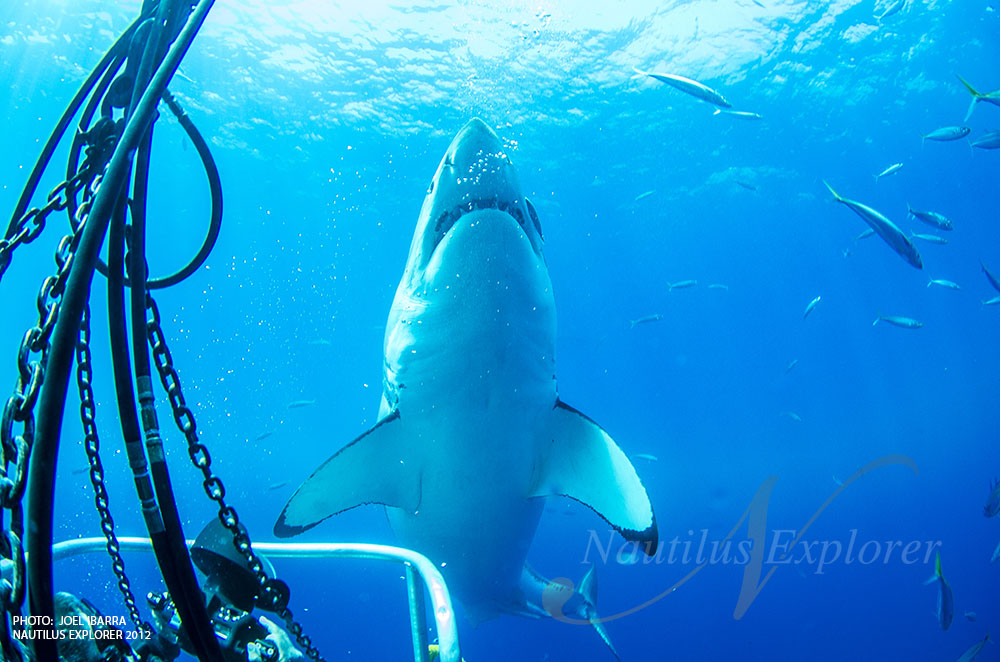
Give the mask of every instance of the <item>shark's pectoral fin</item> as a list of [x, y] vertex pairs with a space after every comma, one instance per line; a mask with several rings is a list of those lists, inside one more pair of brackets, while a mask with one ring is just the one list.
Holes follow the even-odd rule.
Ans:
[[598, 425], [581, 413], [558, 400], [551, 413], [542, 451], [540, 474], [532, 496], [539, 497], [560, 495], [574, 499], [588, 506], [605, 519], [628, 540], [649, 544], [643, 545], [647, 554], [655, 554], [657, 542], [657, 527], [649, 498], [632, 464], [610, 436]]
[[393, 411], [382, 419], [372, 428], [336, 453], [320, 466], [298, 489], [285, 506], [273, 530], [277, 537], [290, 537], [311, 528], [330, 516], [363, 504], [378, 504], [397, 507], [412, 512], [417, 510], [421, 498], [420, 470], [404, 462], [406, 446], [398, 411]]

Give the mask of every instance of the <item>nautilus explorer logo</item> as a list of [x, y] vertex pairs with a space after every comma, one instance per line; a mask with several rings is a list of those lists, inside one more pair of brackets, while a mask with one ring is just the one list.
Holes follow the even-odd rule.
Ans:
[[[658, 594], [626, 610], [599, 618], [604, 622], [618, 619], [644, 609], [672, 593], [707, 567], [714, 565], [743, 566], [743, 576], [733, 615], [736, 620], [740, 619], [779, 568], [793, 566], [807, 573], [823, 575], [831, 565], [930, 564], [942, 542], [933, 540], [891, 540], [868, 538], [857, 529], [848, 529], [840, 539], [811, 539], [808, 533], [813, 524], [841, 493], [862, 476], [882, 467], [903, 466], [918, 474], [916, 463], [906, 455], [894, 454], [881, 457], [865, 465], [837, 487], [802, 526], [796, 529], [768, 527], [767, 517], [771, 494], [778, 479], [774, 474], [764, 480], [741, 517], [725, 535], [715, 536], [707, 529], [687, 530], [687, 535], [661, 541], [655, 550], [647, 550], [635, 542], [622, 542], [613, 531], [590, 530], [582, 563], [667, 565], [691, 568], [673, 584]], [[575, 589], [572, 580], [561, 577], [551, 580], [542, 595], [543, 608], [554, 618], [567, 623], [589, 625], [591, 621], [567, 616], [562, 609]]]

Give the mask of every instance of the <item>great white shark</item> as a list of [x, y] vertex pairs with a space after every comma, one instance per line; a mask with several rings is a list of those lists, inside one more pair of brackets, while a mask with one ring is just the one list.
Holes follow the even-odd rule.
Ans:
[[[551, 593], [568, 587], [544, 579], [525, 562], [547, 497], [566, 496], [590, 507], [618, 531], [652, 555], [657, 546], [657, 526], [649, 498], [632, 464], [606, 431], [558, 397], [555, 364], [556, 313], [538, 216], [522, 191], [517, 172], [496, 134], [482, 120], [472, 119], [453, 139], [432, 179], [418, 219], [405, 270], [394, 297], [385, 331], [383, 389], [378, 422], [323, 463], [291, 496], [273, 530], [279, 538], [299, 534], [331, 516], [363, 504], [382, 504], [399, 541], [439, 564], [449, 586], [474, 623], [502, 612], [538, 617], [551, 613]], [[611, 643], [596, 614], [596, 582], [590, 571], [571, 594], [555, 599], [563, 615], [591, 622], [610, 647]]]

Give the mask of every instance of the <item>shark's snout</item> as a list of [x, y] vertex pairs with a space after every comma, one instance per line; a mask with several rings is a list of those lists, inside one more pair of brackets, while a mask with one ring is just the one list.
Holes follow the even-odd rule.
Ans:
[[482, 120], [475, 118], [467, 123], [459, 132], [449, 146], [428, 189], [421, 216], [425, 223], [417, 229], [422, 235], [422, 256], [425, 263], [446, 234], [462, 216], [484, 209], [493, 209], [503, 212], [515, 220], [528, 238], [534, 250], [540, 254], [542, 242], [541, 226], [536, 212], [523, 193], [517, 172], [503, 142]]

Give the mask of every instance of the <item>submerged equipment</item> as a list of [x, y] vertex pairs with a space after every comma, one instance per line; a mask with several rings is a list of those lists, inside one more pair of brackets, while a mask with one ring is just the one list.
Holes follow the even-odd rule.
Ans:
[[[39, 238], [52, 212], [67, 211], [71, 229], [55, 250], [56, 273], [45, 280], [38, 295], [38, 322], [26, 333], [18, 354], [18, 380], [13, 394], [4, 404], [0, 429], [0, 565], [5, 569], [0, 584], [0, 651], [4, 660], [24, 660], [23, 645], [12, 637], [12, 617], [19, 617], [27, 594], [32, 623], [50, 623], [54, 613], [52, 567], [54, 478], [69, 377], [75, 357], [90, 474], [107, 547], [127, 611], [136, 628], [149, 633], [153, 627], [141, 619], [125, 568], [110, 512], [99, 448], [90, 348], [90, 291], [95, 270], [108, 276], [108, 315], [119, 417], [143, 517], [165, 583], [194, 655], [206, 662], [225, 660], [186, 546], [166, 464], [154, 406], [150, 353], [195, 467], [201, 471], [206, 494], [218, 507], [218, 523], [229, 535], [229, 546], [243, 558], [258, 587], [258, 603], [279, 615], [309, 657], [321, 659], [287, 609], [288, 587], [266, 573], [234, 508], [227, 502], [222, 482], [212, 471], [210, 454], [199, 438], [193, 412], [186, 404], [151, 291], [181, 282], [204, 264], [218, 236], [222, 215], [222, 194], [218, 172], [204, 139], [166, 88], [215, 1], [145, 0], [139, 16], [109, 49], [70, 102], [39, 155], [0, 243], [0, 279], [10, 265], [16, 249]], [[210, 185], [212, 208], [208, 231], [199, 252], [179, 272], [160, 278], [147, 278], [145, 254], [146, 200], [153, 128], [161, 98], [176, 117], [199, 154]], [[60, 140], [83, 108], [71, 147], [66, 179], [50, 193], [44, 207], [29, 209], [30, 202]], [[36, 660], [57, 660], [55, 640], [37, 636], [30, 641]], [[108, 236], [108, 264], [102, 264], [97, 253]], [[130, 309], [125, 308], [125, 287], [131, 288]], [[26, 535], [23, 512], [27, 510], [31, 525]], [[131, 323], [131, 361], [126, 321]]]
[[[31, 652], [13, 635], [13, 628], [45, 629], [58, 610], [97, 611], [74, 597], [53, 593], [52, 560], [80, 551], [107, 550], [128, 616], [145, 641], [136, 651], [173, 659], [184, 649], [203, 662], [233, 662], [246, 659], [247, 644], [257, 643], [265, 660], [277, 659], [278, 650], [266, 639], [268, 632], [250, 612], [255, 609], [276, 613], [307, 658], [323, 660], [288, 608], [289, 590], [258, 551], [305, 558], [356, 558], [388, 560], [404, 564], [414, 656], [418, 662], [429, 660], [423, 588], [429, 591], [442, 662], [461, 660], [452, 604], [443, 577], [430, 561], [412, 550], [368, 544], [253, 544], [213, 467], [208, 447], [200, 440], [194, 413], [187, 404], [151, 291], [177, 284], [193, 274], [208, 258], [219, 234], [222, 217], [222, 184], [208, 145], [167, 87], [215, 0], [144, 0], [139, 16], [113, 44], [73, 97], [38, 156], [0, 243], [0, 282], [18, 248], [39, 238], [53, 212], [67, 211], [70, 229], [55, 249], [56, 271], [41, 284], [37, 298], [38, 320], [25, 334], [18, 352], [18, 379], [12, 396], [3, 404], [0, 429], [0, 659], [11, 662], [58, 660], [56, 639], [44, 636], [30, 638]], [[145, 255], [146, 205], [153, 129], [160, 99], [169, 108], [196, 149], [207, 176], [212, 204], [208, 228], [199, 252], [182, 268], [169, 276], [148, 277]], [[107, 277], [108, 318], [119, 420], [148, 538], [127, 538], [116, 535], [101, 461], [90, 340], [90, 292], [95, 271]], [[54, 481], [69, 378], [74, 361], [89, 472], [104, 537], [53, 543]], [[176, 424], [186, 441], [189, 460], [201, 473], [204, 493], [217, 506], [217, 515], [193, 543], [185, 539], [168, 472], [155, 408], [151, 358]], [[152, 549], [167, 591], [146, 596], [156, 624], [143, 621], [125, 569], [122, 550]], [[41, 208], [29, 205], [57, 146], [78, 113], [80, 117], [71, 145], [65, 180], [54, 188]], [[104, 659], [132, 658], [133, 650], [104, 647]], [[98, 256], [106, 236], [108, 247], [106, 265]], [[207, 577], [200, 585], [194, 565]], [[23, 616], [26, 596], [30, 617]]]

